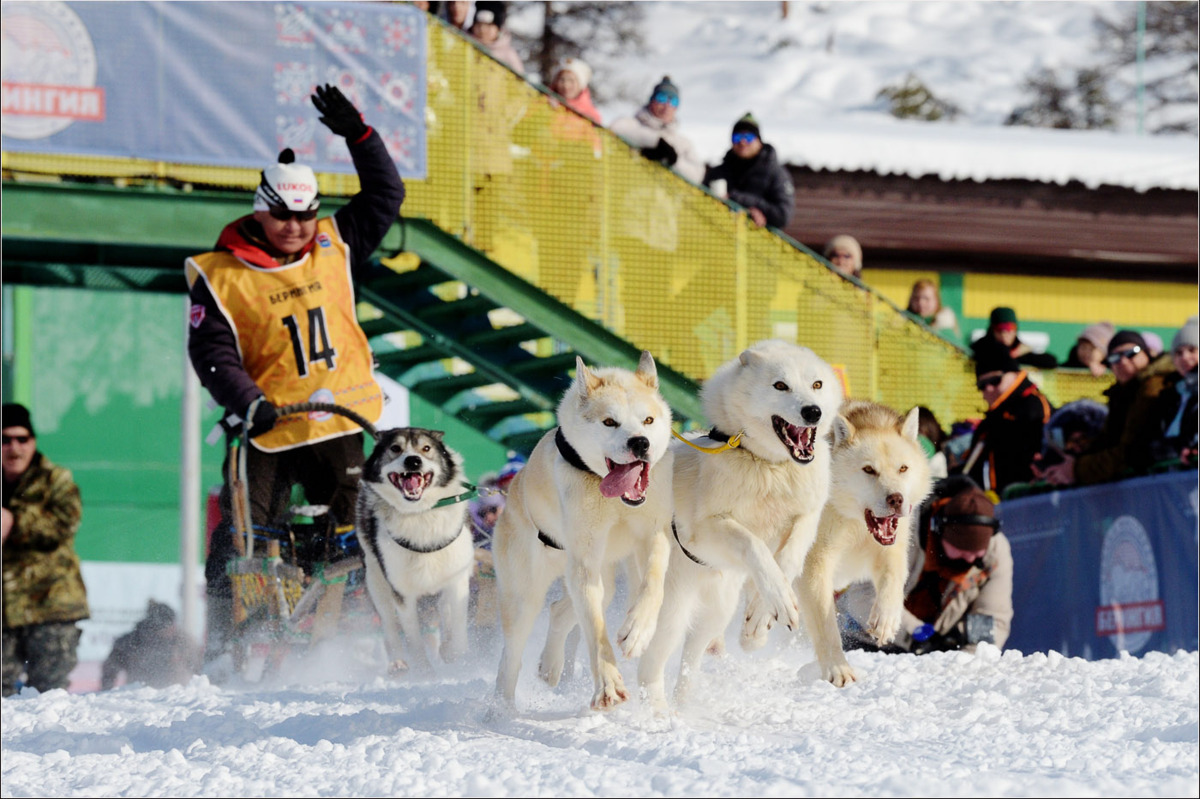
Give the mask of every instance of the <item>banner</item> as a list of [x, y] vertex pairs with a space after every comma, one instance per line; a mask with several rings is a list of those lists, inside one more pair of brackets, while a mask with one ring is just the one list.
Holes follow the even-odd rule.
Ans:
[[3, 114], [0, 120], [5, 151], [144, 159], [177, 163], [260, 169], [274, 161], [285, 146], [318, 172], [354, 173], [346, 143], [322, 125], [310, 100], [315, 85], [338, 85], [383, 138], [403, 177], [423, 179], [426, 171], [425, 113], [426, 13], [407, 3], [123, 2], [3, 2]]
[[1198, 598], [1197, 472], [1188, 470], [1004, 501], [996, 509], [1014, 556], [1014, 619], [1007, 647], [1026, 653], [1054, 651], [1091, 660], [1152, 651], [1196, 650], [1198, 645]]

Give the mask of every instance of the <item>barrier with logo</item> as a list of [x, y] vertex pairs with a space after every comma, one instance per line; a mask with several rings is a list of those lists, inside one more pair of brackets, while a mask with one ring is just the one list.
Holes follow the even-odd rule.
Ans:
[[1123, 650], [1137, 656], [1149, 651], [1197, 650], [1198, 642], [1197, 472], [1188, 470], [1004, 501], [997, 509], [1014, 555], [1014, 622], [1007, 646], [1025, 653], [1054, 651], [1091, 660], [1118, 656]]

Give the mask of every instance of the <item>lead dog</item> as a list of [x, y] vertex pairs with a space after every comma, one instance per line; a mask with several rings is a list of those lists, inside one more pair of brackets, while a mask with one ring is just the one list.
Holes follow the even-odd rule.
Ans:
[[845, 658], [836, 621], [834, 589], [859, 580], [872, 579], [877, 597], [867, 624], [880, 646], [891, 642], [900, 627], [915, 509], [932, 490], [928, 461], [918, 443], [918, 408], [914, 408], [903, 418], [890, 408], [873, 402], [848, 401], [841, 411], [847, 434], [834, 446], [832, 491], [821, 517], [817, 537], [806, 558], [798, 590], [806, 624], [824, 678], [840, 687], [855, 681], [858, 676]]
[[409, 658], [421, 669], [429, 669], [418, 614], [418, 599], [436, 595], [442, 638], [439, 650], [442, 661], [453, 661], [466, 652], [469, 581], [474, 560], [472, 537], [466, 524], [466, 502], [439, 503], [464, 496], [461, 456], [443, 443], [444, 432], [417, 428], [398, 428], [381, 431], [372, 453], [364, 464], [357, 505], [357, 535], [363, 551], [368, 593], [381, 620], [391, 673], [397, 674], [409, 668], [402, 654], [401, 631], [406, 641]]
[[611, 594], [611, 576], [615, 563], [632, 555], [641, 584], [617, 638], [626, 656], [637, 657], [652, 637], [662, 599], [662, 583], [670, 550], [665, 531], [670, 521], [670, 409], [659, 393], [656, 368], [650, 353], [643, 352], [636, 372], [613, 367], [591, 370], [577, 358], [577, 373], [557, 408], [558, 427], [544, 436], [510, 486], [506, 507], [496, 523], [493, 547], [504, 642], [497, 682], [497, 694], [512, 707], [524, 649], [551, 583], [562, 575], [569, 599], [555, 610], [551, 637], [559, 642], [576, 619], [582, 627], [594, 681], [593, 709], [609, 708], [629, 698], [605, 626], [604, 611]]
[[754, 585], [747, 623], [754, 637], [765, 636], [770, 621], [776, 618], [795, 630], [799, 625], [799, 609], [791, 585], [816, 534], [817, 522], [829, 492], [831, 463], [828, 437], [844, 394], [832, 368], [811, 350], [778, 339], [757, 343], [717, 369], [702, 389], [703, 408], [714, 429], [694, 443], [715, 449], [739, 432], [743, 434], [737, 448], [714, 453], [700, 452], [681, 442], [674, 442], [674, 542], [657, 632], [639, 663], [638, 678], [649, 702], [658, 707], [665, 706], [664, 671], [667, 659], [683, 641], [683, 655], [674, 697], [681, 702], [708, 643], [721, 638], [738, 604], [743, 583]]

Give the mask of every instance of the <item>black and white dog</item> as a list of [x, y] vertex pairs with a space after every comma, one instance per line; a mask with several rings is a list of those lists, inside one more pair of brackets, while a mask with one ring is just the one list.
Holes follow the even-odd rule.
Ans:
[[470, 576], [474, 560], [474, 550], [467, 520], [467, 502], [454, 500], [464, 495], [461, 455], [443, 443], [444, 432], [417, 428], [398, 428], [381, 431], [372, 453], [364, 465], [357, 506], [357, 534], [363, 550], [368, 592], [382, 623], [391, 674], [397, 674], [409, 668], [402, 654], [401, 631], [407, 642], [407, 653], [414, 667], [427, 671], [430, 665], [421, 634], [418, 599], [436, 595], [441, 632], [440, 656], [445, 663], [456, 659], [466, 652]]

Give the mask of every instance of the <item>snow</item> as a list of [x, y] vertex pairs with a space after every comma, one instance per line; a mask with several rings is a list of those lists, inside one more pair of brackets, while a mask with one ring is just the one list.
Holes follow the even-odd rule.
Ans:
[[[650, 53], [597, 63], [597, 80], [627, 92], [638, 102], [611, 102], [599, 106], [606, 123], [633, 113], [664, 74], [680, 87], [679, 125], [709, 164], [718, 162], [728, 148], [732, 123], [748, 110], [758, 118], [765, 141], [775, 146], [785, 162], [825, 170], [865, 170], [916, 177], [935, 175], [948, 180], [1025, 179], [1062, 185], [1076, 179], [1089, 187], [1112, 185], [1140, 190], [1159, 188], [1198, 190], [1200, 161], [1195, 135], [1137, 135], [1136, 104], [1129, 100], [1118, 132], [1003, 127], [1005, 116], [1030, 99], [1020, 87], [1034, 68], [1056, 68], [1062, 77], [1097, 61], [1093, 16], [1098, 12], [1112, 18], [1134, 6], [1127, 2], [788, 2], [788, 17], [781, 19], [779, 2], [647, 2], [645, 36]], [[900, 83], [912, 72], [938, 96], [962, 110], [954, 121], [925, 122], [894, 119], [876, 93], [883, 87]], [[1148, 113], [1146, 130], [1159, 121], [1197, 118], [1195, 102]], [[527, 12], [512, 23], [529, 32], [541, 16]], [[1131, 94], [1135, 74], [1132, 67], [1120, 72], [1121, 83]]]
[[[821, 680], [805, 637], [777, 630], [764, 650], [742, 653], [732, 628], [724, 657], [706, 657], [689, 702], [658, 715], [636, 697], [608, 713], [589, 711], [591, 684], [585, 662], [555, 690], [537, 680], [537, 658], [547, 625], [544, 612], [525, 655], [515, 715], [491, 712], [498, 654], [496, 640], [479, 640], [466, 661], [423, 676], [385, 678], [381, 643], [373, 638], [336, 641], [286, 662], [281, 673], [259, 682], [194, 677], [189, 684], [160, 690], [134, 685], [95, 693], [25, 692], [0, 702], [1, 796], [815, 796], [1200, 796], [1200, 662], [1196, 651], [1094, 661], [996, 649], [922, 656], [849, 653], [862, 681], [840, 690]], [[653, 3], [646, 22], [652, 53], [605, 65], [610, 80], [632, 86], [640, 97], [665, 73], [682, 87], [681, 125], [711, 163], [722, 157], [733, 120], [751, 108], [786, 161], [822, 169], [861, 169], [958, 179], [1023, 178], [1047, 182], [1196, 189], [1199, 170], [1195, 137], [1138, 136], [1126, 130], [1120, 134], [1002, 128], [998, 123], [1021, 98], [1017, 86], [1033, 65], [1078, 66], [1089, 56], [1091, 14], [1116, 2], [1028, 3], [790, 3], [788, 19], [779, 20], [779, 3]], [[964, 111], [954, 123], [900, 122], [889, 117], [874, 93], [911, 70]], [[606, 122], [636, 109], [636, 104], [614, 103], [602, 108]], [[620, 659], [625, 681], [634, 687], [636, 662]], [[619, 627], [622, 604], [617, 602], [608, 622]]]
[[[849, 652], [862, 681], [841, 690], [820, 679], [808, 643], [779, 630], [764, 649], [749, 655], [737, 649], [734, 629], [725, 656], [707, 656], [690, 700], [666, 714], [656, 714], [636, 698], [604, 714], [587, 709], [592, 690], [585, 663], [555, 691], [536, 679], [536, 663], [545, 631], [544, 615], [528, 647], [517, 695], [518, 713], [489, 715], [499, 649], [482, 643], [463, 665], [438, 666], [434, 676], [385, 679], [382, 652], [351, 641], [286, 662], [282, 675], [260, 684], [214, 684], [200, 675], [186, 685], [160, 689], [132, 685], [90, 694], [26, 691], [2, 702], [2, 796], [822, 796], [1196, 796], [1200, 785], [1197, 733], [1200, 675], [1197, 653], [1155, 654], [1090, 662], [1053, 653], [1024, 655], [983, 644], [978, 654], [940, 653], [923, 656]], [[624, 680], [634, 686], [635, 663], [621, 659]]]

